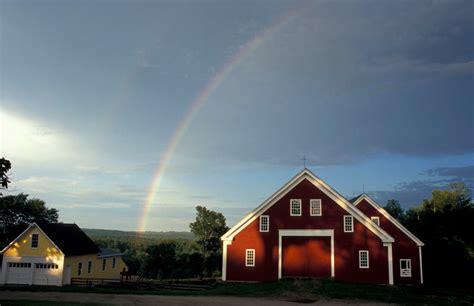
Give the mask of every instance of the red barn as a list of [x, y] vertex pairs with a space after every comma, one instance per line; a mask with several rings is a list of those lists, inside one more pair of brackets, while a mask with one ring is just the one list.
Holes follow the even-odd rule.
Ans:
[[273, 281], [288, 277], [329, 277], [340, 281], [384, 284], [405, 283], [423, 283], [421, 248], [424, 244], [412, 234], [364, 193], [351, 203], [331, 187], [307, 169], [304, 169], [221, 237], [223, 244], [223, 258], [222, 279], [230, 281]]

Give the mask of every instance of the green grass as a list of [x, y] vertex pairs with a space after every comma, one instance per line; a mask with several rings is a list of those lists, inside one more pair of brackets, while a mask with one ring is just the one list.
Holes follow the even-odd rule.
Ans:
[[128, 290], [113, 288], [89, 288], [67, 287], [7, 287], [8, 290], [53, 291], [72, 292], [122, 294], [142, 294], [197, 296], [228, 296], [247, 297], [266, 298], [302, 302], [316, 301], [322, 299], [339, 299], [362, 300], [410, 305], [474, 305], [474, 291], [466, 289], [433, 288], [422, 286], [409, 286], [393, 287], [381, 285], [348, 284], [327, 280], [311, 280], [283, 280], [279, 282], [269, 283], [218, 283], [208, 290], [195, 292], [170, 290], [166, 291], [146, 290]]
[[[0, 300], [0, 305], [3, 306], [35, 306], [50, 306], [59, 305], [64, 306], [62, 305], [69, 306], [94, 306], [99, 305], [99, 304], [85, 303], [63, 302], [43, 301], [21, 300]], [[100, 304], [102, 306], [105, 304]]]

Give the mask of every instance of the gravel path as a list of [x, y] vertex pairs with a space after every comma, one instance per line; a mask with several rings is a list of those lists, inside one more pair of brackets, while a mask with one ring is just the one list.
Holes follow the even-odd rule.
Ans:
[[101, 294], [95, 293], [45, 292], [0, 291], [0, 300], [24, 300], [77, 302], [116, 305], [159, 305], [182, 306], [199, 306], [203, 305], [222, 306], [262, 305], [276, 306], [319, 305], [348, 305], [381, 306], [390, 304], [379, 303], [360, 301], [336, 300], [322, 300], [309, 304], [305, 304], [287, 301], [256, 298], [225, 297], [219, 296], [172, 296], [150, 295]]

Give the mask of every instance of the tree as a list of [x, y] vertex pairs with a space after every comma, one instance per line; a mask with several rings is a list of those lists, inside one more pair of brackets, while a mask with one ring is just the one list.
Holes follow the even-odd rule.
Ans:
[[156, 245], [152, 245], [146, 249], [147, 256], [145, 260], [143, 269], [142, 274], [149, 277], [153, 278], [164, 279], [170, 278], [172, 273], [176, 267], [176, 244], [172, 242], [163, 242]]
[[404, 212], [400, 205], [399, 201], [398, 201], [394, 199], [390, 199], [392, 200], [388, 200], [386, 205], [384, 208], [391, 216], [400, 221], [403, 218]]
[[[11, 182], [7, 173], [11, 168], [11, 162], [3, 157], [0, 160], [0, 172], [1, 188], [8, 188], [8, 184]], [[2, 195], [1, 192], [0, 195]]]
[[0, 245], [8, 242], [12, 239], [11, 234], [13, 228], [19, 225], [24, 225], [36, 222], [43, 222], [54, 223], [58, 222], [58, 210], [51, 208], [47, 208], [44, 201], [37, 199], [28, 199], [28, 195], [21, 193], [19, 194], [0, 197], [0, 235], [4, 238], [0, 240]]
[[[423, 250], [423, 268], [426, 284], [454, 285], [459, 286], [472, 286], [472, 276], [474, 272], [474, 235], [472, 235], [472, 225], [474, 221], [474, 206], [470, 198], [470, 190], [462, 183], [453, 183], [446, 189], [433, 190], [431, 199], [425, 199], [420, 206], [410, 209], [406, 214], [403, 221], [405, 226], [425, 243]], [[450, 264], [440, 266], [440, 262], [445, 262]]]
[[[204, 264], [203, 272], [209, 275], [213, 273], [216, 268], [214, 264], [217, 261], [210, 259], [206, 259], [206, 257], [210, 257], [221, 256], [221, 248], [220, 237], [229, 229], [226, 225], [226, 220], [222, 213], [209, 210], [205, 207], [201, 206], [197, 206], [196, 209], [197, 212], [195, 221], [189, 224], [191, 231], [197, 238], [198, 242], [201, 246], [201, 250]], [[208, 265], [205, 264], [207, 261]]]

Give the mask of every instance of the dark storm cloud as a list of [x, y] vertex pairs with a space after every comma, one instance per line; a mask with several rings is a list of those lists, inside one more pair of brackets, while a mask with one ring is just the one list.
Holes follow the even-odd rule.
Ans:
[[443, 156], [474, 152], [474, 102], [474, 39], [473, 2], [397, 2], [389, 4], [369, 2], [364, 6], [343, 2], [317, 5], [272, 37], [268, 38], [260, 49], [246, 57], [238, 71], [227, 80], [202, 111], [186, 141], [186, 149], [194, 154], [211, 157], [224, 155], [247, 162], [256, 161], [279, 164], [297, 163], [300, 156], [306, 154], [319, 165], [352, 163], [382, 153], [401, 154], [407, 156]]

